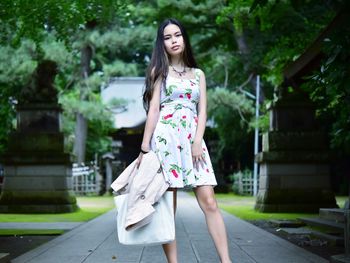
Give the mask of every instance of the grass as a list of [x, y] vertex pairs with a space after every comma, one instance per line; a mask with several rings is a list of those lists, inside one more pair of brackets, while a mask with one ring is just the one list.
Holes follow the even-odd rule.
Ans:
[[[217, 202], [218, 200], [219, 207], [231, 214], [232, 214], [244, 220], [262, 220], [279, 219], [294, 220], [300, 217], [317, 217], [318, 213], [313, 214], [305, 213], [262, 213], [254, 210], [255, 197], [249, 196], [242, 196], [236, 195], [232, 193], [226, 194], [216, 194]], [[340, 207], [344, 207], [343, 206], [347, 197], [340, 196], [336, 198], [337, 202]]]
[[338, 206], [341, 208], [343, 208], [345, 204], [346, 201], [349, 200], [349, 196], [337, 196], [336, 198]]
[[80, 208], [78, 211], [71, 213], [47, 214], [0, 214], [0, 222], [73, 222], [88, 221], [108, 211], [114, 207], [113, 196], [98, 196], [96, 197], [77, 197], [77, 202]]
[[[112, 196], [91, 196], [87, 197], [77, 197], [77, 202], [79, 206], [79, 210], [75, 212], [71, 213], [49, 214], [0, 214], [0, 222], [75, 222], [88, 221], [114, 208], [114, 202]], [[0, 229], [0, 236], [17, 235], [58, 235], [64, 233], [64, 230], [52, 229]]]
[[64, 233], [65, 232], [64, 230], [56, 229], [0, 229], [0, 236], [11, 236], [15, 235], [19, 236], [28, 235], [59, 235]]

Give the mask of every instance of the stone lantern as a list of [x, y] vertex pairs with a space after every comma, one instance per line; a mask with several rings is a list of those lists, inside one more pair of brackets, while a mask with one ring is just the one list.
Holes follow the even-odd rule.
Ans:
[[4, 184], [0, 199], [0, 213], [51, 213], [70, 212], [77, 209], [76, 199], [72, 188], [71, 159], [69, 154], [64, 152], [64, 137], [61, 131], [61, 123], [60, 119], [61, 109], [57, 97], [57, 92], [52, 83], [57, 73], [57, 65], [54, 61], [45, 60], [39, 64], [29, 85], [24, 88], [18, 100], [17, 111], [17, 130], [11, 133], [7, 150], [1, 158], [4, 169]]

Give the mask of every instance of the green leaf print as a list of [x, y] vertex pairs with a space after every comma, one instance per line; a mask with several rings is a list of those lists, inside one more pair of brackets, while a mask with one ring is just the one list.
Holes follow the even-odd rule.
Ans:
[[181, 118], [180, 122], [183, 127], [186, 128], [186, 121], [182, 119]]
[[188, 94], [187, 93], [191, 94], [192, 93], [192, 89], [186, 88], [185, 90], [187, 91], [184, 93]]
[[160, 122], [163, 124], [169, 125], [173, 128], [177, 127], [175, 126], [177, 125], [170, 120], [161, 120]]
[[157, 136], [157, 138], [160, 143], [164, 143], [166, 146], [167, 142], [166, 139], [160, 136]]
[[186, 185], [188, 185], [188, 179], [187, 178], [183, 178], [183, 183]]
[[166, 89], [166, 96], [169, 96], [174, 92], [172, 91], [178, 87], [175, 85], [169, 85]]
[[170, 152], [166, 151], [164, 152], [165, 156], [165, 157], [171, 154]]
[[181, 170], [181, 168], [177, 165], [175, 164], [171, 164], [170, 167], [171, 167], [170, 170], [176, 170], [178, 172], [182, 171]]
[[160, 122], [163, 124], [170, 124], [171, 122], [171, 120], [161, 120]]
[[183, 105], [182, 104], [178, 104], [175, 106], [175, 110], [178, 110], [183, 108]]
[[192, 169], [191, 169], [186, 173], [187, 177], [192, 171]]
[[167, 103], [169, 103], [173, 101], [173, 100], [169, 98], [167, 99], [166, 100], [162, 102], [162, 104]]

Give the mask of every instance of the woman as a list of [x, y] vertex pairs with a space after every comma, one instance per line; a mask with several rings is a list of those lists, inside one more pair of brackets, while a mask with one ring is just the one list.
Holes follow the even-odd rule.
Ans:
[[[205, 215], [207, 225], [222, 263], [230, 262], [225, 226], [214, 195], [213, 187], [217, 184], [206, 145], [203, 140], [206, 122], [206, 83], [204, 73], [197, 67], [185, 29], [176, 19], [167, 19], [159, 26], [156, 41], [151, 60], [147, 73], [143, 99], [145, 108], [147, 112], [147, 117], [140, 154], [138, 158], [138, 166], [141, 162], [143, 155], [152, 149], [158, 156], [166, 179], [170, 185], [170, 189], [174, 191], [174, 210], [176, 207], [176, 188], [193, 187], [198, 203]], [[163, 246], [168, 262], [173, 263], [177, 262], [176, 240]]]

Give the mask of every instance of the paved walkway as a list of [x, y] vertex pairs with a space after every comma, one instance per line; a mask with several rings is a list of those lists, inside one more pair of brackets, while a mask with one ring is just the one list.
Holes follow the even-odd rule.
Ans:
[[[33, 263], [100, 263], [116, 262], [125, 263], [160, 263], [167, 262], [160, 246], [143, 247], [139, 246], [125, 246], [118, 243], [116, 230], [115, 209], [84, 224], [79, 225], [70, 231], [50, 241], [39, 247], [16, 258], [11, 262], [18, 263], [28, 262]], [[224, 218], [228, 232], [231, 260], [236, 263], [323, 263], [328, 261], [304, 250], [255, 226], [223, 212]], [[208, 233], [203, 215], [194, 197], [180, 191], [178, 198], [178, 208], [176, 218], [176, 229], [178, 246], [179, 262], [184, 263], [192, 263], [197, 262], [214, 263], [219, 262], [213, 243]]]

